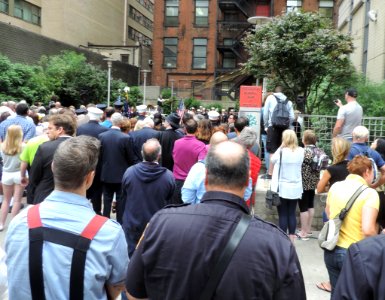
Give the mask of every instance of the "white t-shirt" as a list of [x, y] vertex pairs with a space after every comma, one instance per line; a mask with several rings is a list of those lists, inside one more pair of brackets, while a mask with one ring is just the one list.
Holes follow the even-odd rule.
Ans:
[[344, 124], [343, 124], [341, 132], [338, 136], [347, 139], [351, 139], [352, 137], [352, 132], [354, 128], [361, 125], [362, 118], [363, 114], [363, 110], [359, 103], [356, 101], [352, 101], [343, 106], [339, 108], [337, 116], [337, 120], [344, 120]]

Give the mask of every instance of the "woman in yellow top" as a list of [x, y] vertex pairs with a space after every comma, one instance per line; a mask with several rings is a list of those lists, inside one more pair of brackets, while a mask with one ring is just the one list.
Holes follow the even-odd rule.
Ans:
[[[357, 198], [343, 221], [340, 231], [340, 233], [336, 248], [331, 251], [324, 250], [324, 260], [328, 271], [333, 293], [339, 275], [344, 261], [347, 250], [351, 244], [378, 233], [378, 228], [376, 222], [379, 206], [379, 199], [378, 194], [374, 189], [367, 187]], [[346, 205], [353, 194], [363, 185], [368, 186], [373, 180], [373, 171], [371, 162], [366, 156], [356, 155], [348, 164], [348, 171], [350, 173], [344, 181], [337, 182], [330, 188], [325, 209], [329, 219], [335, 218]]]

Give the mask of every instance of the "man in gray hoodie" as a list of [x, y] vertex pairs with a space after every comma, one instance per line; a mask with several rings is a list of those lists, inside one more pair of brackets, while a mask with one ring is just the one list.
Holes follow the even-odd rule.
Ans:
[[140, 238], [148, 222], [155, 213], [169, 203], [175, 188], [175, 181], [172, 172], [166, 168], [159, 165], [158, 161], [161, 156], [161, 145], [157, 139], [153, 138], [148, 140], [143, 144], [142, 149], [143, 162], [141, 162], [128, 168], [123, 176], [122, 183], [122, 199], [124, 203], [123, 222], [123, 228], [125, 233], [128, 246], [128, 254], [131, 257]]
[[[266, 145], [267, 151], [271, 157], [280, 146], [281, 144], [282, 134], [285, 129], [283, 128], [277, 128], [272, 125], [272, 117], [273, 113], [278, 101], [286, 101], [287, 97], [282, 93], [282, 86], [277, 86], [274, 93], [268, 96], [265, 102], [263, 116], [265, 127], [267, 134], [267, 140]], [[290, 115], [290, 124], [292, 124], [294, 117], [293, 103], [289, 100], [286, 105]], [[271, 179], [272, 171], [272, 164], [270, 164], [268, 172], [266, 179]]]

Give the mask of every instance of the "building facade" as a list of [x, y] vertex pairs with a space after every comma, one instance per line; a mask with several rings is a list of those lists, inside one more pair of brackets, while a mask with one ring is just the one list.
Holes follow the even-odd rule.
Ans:
[[157, 0], [155, 3], [154, 18], [152, 79], [154, 85], [171, 88], [175, 95], [179, 97], [194, 97], [200, 99], [234, 100], [238, 97], [240, 85], [250, 85], [255, 84], [255, 78], [244, 74], [240, 70], [240, 65], [248, 59], [241, 42], [244, 36], [254, 25], [248, 23], [248, 18], [255, 16], [269, 17], [300, 9], [307, 11], [320, 11], [326, 18], [335, 19], [334, 0], [308, 0], [298, 1], [286, 0]]
[[0, 21], [49, 38], [77, 47], [85, 48], [119, 61], [141, 67], [148, 68], [148, 62], [151, 58], [150, 48], [152, 43], [153, 17], [154, 4], [152, 0], [100, 0], [96, 1], [86, 0], [79, 1], [75, 0], [68, 0], [64, 1], [58, 0], [0, 0]]
[[354, 51], [351, 55], [351, 60], [358, 71], [371, 80], [375, 82], [380, 82], [385, 80], [385, 8], [384, 1], [378, 0], [340, 0], [338, 3], [338, 29], [343, 32], [352, 36], [354, 45]]

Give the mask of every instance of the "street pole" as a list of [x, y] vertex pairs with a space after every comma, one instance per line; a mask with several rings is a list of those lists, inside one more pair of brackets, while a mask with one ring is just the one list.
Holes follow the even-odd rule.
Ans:
[[108, 81], [107, 94], [108, 92], [107, 99], [107, 105], [109, 108], [110, 104], [110, 95], [111, 81], [111, 77], [112, 61], [114, 61], [110, 58], [106, 58], [103, 60], [107, 61], [108, 71]]
[[144, 76], [143, 89], [143, 105], [146, 105], [146, 85], [147, 77], [147, 73], [152, 72], [149, 70], [142, 70]]

